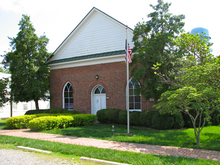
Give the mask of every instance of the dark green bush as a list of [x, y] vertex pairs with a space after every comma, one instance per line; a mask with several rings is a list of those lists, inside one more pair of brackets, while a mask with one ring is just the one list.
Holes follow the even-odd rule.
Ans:
[[46, 109], [43, 109], [39, 110], [30, 110], [26, 111], [25, 115], [39, 114], [44, 113], [49, 113], [47, 111], [49, 110]]
[[29, 126], [29, 121], [36, 117], [36, 115], [26, 115], [22, 116], [12, 117], [6, 120], [6, 122], [7, 128], [12, 129], [21, 129], [28, 128]]
[[112, 109], [103, 109], [98, 111], [97, 113], [98, 121], [101, 123], [114, 123], [118, 124], [119, 122], [118, 115], [121, 110], [119, 109], [114, 108]]
[[34, 118], [33, 120], [29, 121], [29, 125], [31, 130], [50, 130], [56, 128], [64, 128], [72, 126], [72, 124], [74, 120], [73, 116], [44, 116], [42, 117]]
[[133, 111], [132, 113], [131, 111], [129, 115], [130, 125], [137, 126], [141, 126], [140, 117], [141, 112]]
[[105, 112], [108, 119], [108, 123], [112, 123], [119, 124], [119, 120], [118, 116], [120, 111], [122, 110], [114, 108], [112, 109], [106, 109], [106, 111]]
[[152, 119], [155, 112], [155, 110], [149, 110], [145, 111], [142, 111], [140, 115], [140, 121], [142, 126], [148, 127], [152, 127]]
[[182, 116], [181, 112], [178, 112], [172, 115], [174, 119], [173, 127], [171, 128], [178, 129], [183, 128], [184, 124], [183, 116]]
[[[193, 125], [191, 120], [188, 114], [187, 114], [183, 112], [182, 111], [182, 115], [184, 120], [185, 125], [184, 123], [184, 127], [189, 128], [193, 128]], [[194, 118], [196, 115], [196, 110], [192, 109], [191, 108], [190, 113]], [[196, 122], [196, 127], [200, 126], [199, 125], [199, 117]], [[205, 113], [203, 113], [202, 116], [202, 123], [205, 116]], [[208, 124], [208, 122], [206, 122], [205, 126], [209, 125]]]
[[127, 125], [125, 124], [127, 124], [127, 111], [120, 111], [119, 114], [118, 119], [119, 117], [119, 124]]
[[101, 123], [108, 123], [108, 117], [106, 115], [105, 110], [107, 109], [102, 109], [98, 111], [97, 114], [98, 121]]
[[166, 129], [170, 129], [172, 128], [174, 123], [174, 119], [172, 115], [169, 113], [162, 113], [162, 115], [159, 111], [155, 111], [155, 112], [152, 119], [152, 128], [157, 129], [163, 130]]
[[73, 119], [73, 124], [71, 125], [76, 126], [81, 126], [90, 125], [94, 124], [97, 120], [97, 116], [92, 114], [75, 114], [74, 116], [73, 114], [74, 121]]
[[214, 111], [211, 115], [211, 119], [210, 120], [211, 124], [216, 126], [219, 125], [220, 125], [220, 112], [216, 110], [217, 111]]
[[79, 114], [79, 112], [75, 110], [69, 110], [61, 108], [52, 108], [50, 109], [35, 110], [28, 110], [25, 114], [25, 115], [36, 114], [46, 113], [53, 114], [63, 113], [74, 114]]

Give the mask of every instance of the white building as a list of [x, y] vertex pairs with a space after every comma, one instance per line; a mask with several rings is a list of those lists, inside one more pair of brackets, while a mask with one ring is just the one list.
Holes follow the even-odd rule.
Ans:
[[[35, 103], [34, 101], [30, 101], [28, 102], [19, 102], [17, 103], [13, 102], [12, 105], [12, 116], [19, 116], [24, 115], [27, 110], [31, 110], [35, 109]], [[11, 117], [11, 104], [12, 103], [8, 102], [3, 105], [5, 106], [0, 107], [0, 118], [7, 118]], [[50, 107], [50, 101], [47, 101], [39, 100], [39, 109], [49, 109]], [[0, 79], [5, 78], [10, 78], [11, 75], [0, 72]]]

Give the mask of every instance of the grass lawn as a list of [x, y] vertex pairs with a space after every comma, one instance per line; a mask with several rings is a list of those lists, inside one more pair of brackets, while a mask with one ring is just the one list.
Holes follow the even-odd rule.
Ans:
[[6, 119], [0, 119], [0, 129], [2, 129], [6, 128], [6, 124], [4, 123], [6, 123]]
[[[94, 125], [68, 128], [64, 129], [58, 129], [43, 131], [41, 132], [49, 133], [81, 137], [101, 139], [126, 142], [149, 144], [171, 146], [197, 148], [210, 149], [220, 151], [220, 126], [213, 126], [205, 127], [202, 132], [201, 137], [201, 146], [199, 147], [195, 146], [195, 140], [193, 132], [193, 129], [167, 130], [154, 130], [145, 128], [135, 127], [130, 127], [130, 132], [133, 135], [126, 135], [127, 127], [122, 125], [114, 125], [115, 130], [113, 136], [111, 131], [113, 126], [110, 124], [96, 124]], [[23, 146], [52, 151], [53, 153], [50, 157], [65, 157], [70, 160], [72, 158], [78, 161], [81, 156], [107, 160], [112, 161], [125, 163], [142, 165], [147, 164], [178, 164], [182, 165], [189, 164], [195, 165], [218, 164], [220, 165], [220, 162], [216, 162], [212, 160], [205, 160], [189, 158], [169, 156], [165, 156], [150, 154], [146, 154], [123, 151], [119, 151], [107, 149], [74, 145], [65, 144], [40, 140], [22, 138], [16, 137], [12, 137], [0, 135], [0, 149], [10, 146], [15, 148], [15, 146]], [[0, 129], [6, 128], [5, 122], [7, 120], [0, 120]]]
[[134, 127], [130, 127], [130, 132], [133, 135], [124, 135], [127, 131], [127, 127], [122, 125], [114, 125], [114, 134], [112, 135], [112, 124], [96, 124], [94, 125], [78, 127], [72, 127], [64, 129], [58, 129], [43, 131], [41, 132], [56, 134], [72, 136], [80, 137], [93, 138], [107, 140], [125, 142], [135, 143], [148, 144], [156, 145], [171, 146], [191, 148], [204, 149], [220, 151], [220, 126], [212, 126], [204, 127], [201, 133], [200, 138], [200, 146], [195, 146], [196, 142], [194, 134], [194, 130], [191, 128], [187, 129], [171, 130], [156, 130], [144, 128]]
[[147, 154], [137, 153], [125, 151], [120, 151], [108, 149], [104, 149], [92, 147], [88, 147], [76, 145], [72, 145], [54, 142], [45, 141], [41, 140], [29, 139], [17, 137], [13, 137], [0, 135], [0, 148], [1, 150], [1, 145], [6, 146], [25, 146], [40, 149], [46, 150], [54, 152], [52, 156], [55, 160], [57, 157], [57, 155], [65, 155], [65, 157], [70, 157], [68, 158], [75, 157], [73, 158], [82, 156], [94, 158], [101, 159], [118, 162], [131, 164], [136, 165], [172, 165], [176, 164], [181, 165], [215, 165], [220, 165], [220, 162], [217, 162], [213, 160], [208, 160], [188, 158], [180, 157], [168, 156], [164, 156], [151, 154]]
[[[80, 160], [80, 156], [72, 155], [65, 155], [58, 152], [52, 152], [51, 154], [47, 154], [38, 152], [34, 152], [29, 150], [23, 150], [23, 151], [32, 153], [33, 155], [34, 156], [40, 158], [42, 160], [54, 162], [58, 163], [57, 161], [61, 160], [66, 163], [69, 164], [75, 164], [77, 163], [81, 165], [106, 165], [106, 164], [94, 162], [90, 162], [82, 160]], [[20, 150], [22, 149], [18, 149], [15, 145], [11, 144], [1, 144], [0, 142], [0, 151], [1, 149], [14, 150]]]

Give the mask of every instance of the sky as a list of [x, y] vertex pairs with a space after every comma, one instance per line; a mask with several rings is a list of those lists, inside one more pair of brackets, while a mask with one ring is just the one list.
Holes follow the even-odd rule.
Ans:
[[[50, 40], [47, 48], [50, 53], [54, 52], [61, 43], [86, 15], [94, 6], [107, 14], [133, 29], [138, 22], [148, 21], [147, 15], [153, 11], [149, 4], [157, 5], [157, 0], [84, 0], [0, 0], [0, 55], [6, 54], [3, 51], [10, 51], [10, 46], [8, 37], [15, 37], [19, 31], [19, 27], [18, 24], [22, 17], [22, 13], [29, 16], [38, 36], [45, 34], [48, 39]], [[186, 18], [184, 20], [185, 24], [184, 28], [185, 32], [190, 32], [193, 28], [202, 27], [209, 30], [209, 35], [213, 44], [212, 49], [214, 55], [220, 55], [220, 39], [219, 16], [219, 6], [220, 2], [217, 0], [163, 0], [172, 4], [169, 12], [175, 15], [184, 14]], [[0, 62], [3, 60], [0, 56]]]

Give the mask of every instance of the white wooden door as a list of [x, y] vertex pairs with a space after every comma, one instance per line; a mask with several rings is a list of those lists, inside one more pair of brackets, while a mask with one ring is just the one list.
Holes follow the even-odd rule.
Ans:
[[94, 107], [94, 113], [96, 116], [97, 111], [101, 109], [106, 109], [106, 95], [104, 94], [94, 94], [93, 102], [94, 101], [93, 103]]

